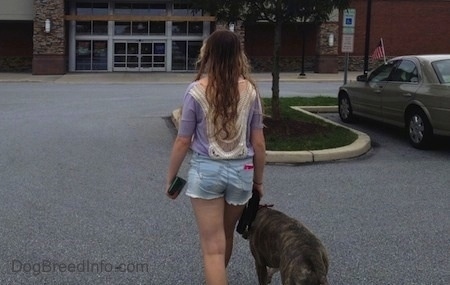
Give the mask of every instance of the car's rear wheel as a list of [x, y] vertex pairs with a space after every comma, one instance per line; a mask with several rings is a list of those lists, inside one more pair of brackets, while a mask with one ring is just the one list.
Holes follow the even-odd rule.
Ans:
[[408, 138], [411, 145], [416, 148], [421, 149], [425, 149], [429, 147], [432, 140], [433, 134], [432, 127], [426, 115], [420, 108], [415, 108], [408, 112], [407, 123], [406, 127], [407, 127]]
[[338, 99], [338, 107], [339, 115], [342, 121], [348, 123], [354, 121], [354, 117], [352, 108], [350, 100], [347, 93], [340, 93]]

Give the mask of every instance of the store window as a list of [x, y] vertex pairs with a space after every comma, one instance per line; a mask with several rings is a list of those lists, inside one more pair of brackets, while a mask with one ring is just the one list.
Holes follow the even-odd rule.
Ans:
[[167, 15], [167, 11], [166, 4], [149, 4], [150, 10], [150, 15], [157, 16], [163, 16]]
[[115, 26], [114, 30], [116, 35], [165, 35], [166, 31], [166, 27], [165, 22], [145, 21], [139, 21], [135, 22], [115, 22]]
[[90, 35], [92, 34], [92, 30], [91, 23], [90, 21], [77, 21], [76, 24], [76, 34], [79, 35]]
[[202, 11], [200, 10], [197, 11], [197, 10], [192, 9], [190, 4], [182, 3], [174, 3], [173, 6], [173, 15], [176, 16], [200, 16], [202, 15]]
[[203, 35], [203, 22], [173, 22], [172, 27], [172, 34], [175, 35], [184, 35], [182, 36], [189, 35], [196, 35], [200, 36]]
[[95, 35], [107, 35], [108, 33], [108, 22], [106, 21], [93, 21], [92, 24], [93, 25], [92, 32]]
[[203, 22], [188, 22], [188, 35], [202, 35], [203, 33]]
[[172, 25], [172, 35], [187, 35], [187, 22], [173, 22]]
[[114, 26], [115, 35], [130, 35], [131, 33], [131, 22], [115, 22], [115, 28]]
[[131, 15], [132, 13], [132, 4], [130, 3], [116, 3], [114, 7], [114, 14], [121, 15]]
[[85, 2], [87, 1], [83, 2], [77, 2], [76, 5], [76, 14], [79, 15], [107, 15], [108, 13], [108, 3], [95, 3], [92, 1]]
[[172, 69], [181, 71], [186, 70], [195, 70], [196, 67], [195, 64], [198, 58], [198, 57], [202, 43], [202, 41], [172, 41]]
[[107, 35], [108, 33], [108, 25], [107, 21], [77, 21], [76, 24], [76, 34], [79, 35]]
[[144, 15], [163, 16], [167, 15], [167, 11], [166, 4], [161, 3], [159, 4], [139, 3], [117, 2], [114, 7], [114, 14], [121, 15]]
[[95, 70], [107, 70], [107, 41], [85, 40], [80, 40], [76, 42], [76, 70], [84, 71]]
[[162, 21], [158, 22], [156, 22], [152, 21], [151, 23], [150, 21], [150, 34], [153, 35], [165, 35], [166, 33], [166, 23]]
[[136, 2], [136, 4], [132, 4], [132, 11], [133, 15], [149, 15], [150, 13], [149, 5], [145, 3], [141, 3], [137, 4]]
[[133, 22], [132, 25], [132, 34], [135, 35], [148, 35], [149, 31], [149, 22]]

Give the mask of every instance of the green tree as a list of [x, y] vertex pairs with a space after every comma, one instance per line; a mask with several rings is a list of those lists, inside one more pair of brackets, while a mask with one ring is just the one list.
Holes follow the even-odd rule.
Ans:
[[272, 110], [272, 116], [274, 120], [281, 120], [281, 112], [279, 96], [280, 54], [281, 48], [281, 36], [283, 25], [290, 23], [300, 23], [311, 22], [319, 24], [327, 20], [334, 9], [344, 9], [348, 7], [350, 0], [211, 0], [191, 0], [194, 9], [202, 10], [208, 12], [212, 15], [216, 16], [217, 20], [230, 23], [241, 20], [247, 23], [253, 23], [260, 21], [271, 23], [274, 29], [274, 41], [272, 67], [272, 98], [271, 102]]

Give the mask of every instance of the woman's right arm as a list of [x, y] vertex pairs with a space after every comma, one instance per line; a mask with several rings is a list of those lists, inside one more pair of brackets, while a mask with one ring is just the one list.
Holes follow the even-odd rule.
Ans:
[[172, 181], [176, 176], [185, 157], [188, 151], [191, 144], [191, 138], [183, 136], [177, 136], [174, 143], [169, 161], [169, 165], [166, 178], [166, 186], [165, 184], [166, 193], [170, 198], [175, 199], [177, 195], [175, 196], [170, 196], [167, 191]]

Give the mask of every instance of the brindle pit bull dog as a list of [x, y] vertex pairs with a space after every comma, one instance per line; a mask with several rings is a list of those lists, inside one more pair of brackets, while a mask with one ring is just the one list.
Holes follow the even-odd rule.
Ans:
[[325, 248], [321, 242], [314, 234], [298, 221], [290, 217], [279, 211], [274, 210], [267, 207], [261, 207], [257, 212], [255, 219], [251, 225], [248, 233], [248, 237], [250, 244], [250, 248], [255, 260], [256, 269], [260, 285], [266, 285], [270, 283], [273, 275], [279, 269], [281, 276], [282, 284], [287, 285], [328, 285], [327, 276], [329, 263], [327, 253]]

